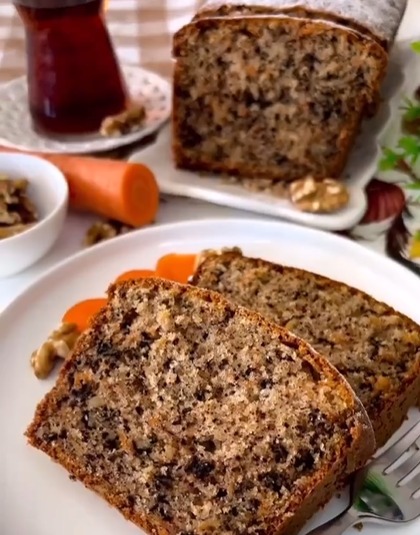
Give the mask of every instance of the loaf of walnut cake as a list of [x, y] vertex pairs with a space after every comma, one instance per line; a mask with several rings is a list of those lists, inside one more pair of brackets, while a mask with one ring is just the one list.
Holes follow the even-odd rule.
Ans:
[[211, 253], [205, 255], [193, 278], [193, 284], [219, 292], [233, 302], [257, 311], [269, 319], [290, 330], [307, 341], [322, 354], [339, 370], [352, 386], [364, 405], [373, 424], [378, 447], [384, 445], [402, 423], [410, 407], [415, 406], [420, 398], [420, 327], [415, 322], [365, 293], [341, 283], [304, 270], [279, 265], [259, 259], [245, 257], [237, 250], [221, 254]]
[[306, 343], [255, 313], [231, 304], [220, 295], [203, 289], [150, 279], [123, 283], [110, 289], [108, 305], [95, 319], [90, 330], [82, 334], [71, 357], [65, 362], [55, 387], [38, 406], [35, 417], [27, 432], [28, 441], [65, 467], [72, 474], [118, 509], [127, 518], [150, 533], [161, 535], [272, 535], [294, 535], [316, 510], [331, 497], [338, 479], [367, 460], [374, 447], [373, 430], [362, 405], [341, 375]]
[[173, 152], [176, 166], [187, 169], [226, 173], [249, 178], [260, 177], [275, 180], [292, 180], [308, 175], [318, 178], [338, 178], [342, 173], [364, 117], [374, 112], [379, 104], [380, 88], [388, 66], [388, 53], [405, 10], [406, 0], [232, 0], [225, 2], [213, 0], [205, 3], [193, 20], [176, 33], [174, 40]]

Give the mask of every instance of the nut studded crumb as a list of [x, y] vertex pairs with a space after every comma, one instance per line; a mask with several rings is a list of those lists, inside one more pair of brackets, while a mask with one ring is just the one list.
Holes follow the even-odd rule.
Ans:
[[346, 285], [306, 271], [274, 264], [263, 260], [244, 257], [239, 251], [216, 255], [206, 254], [192, 280], [193, 284], [219, 292], [233, 302], [253, 309], [305, 339], [330, 360], [347, 379], [364, 405], [373, 423], [378, 447], [384, 444], [400, 426], [410, 406], [415, 406], [420, 398], [420, 327], [408, 318], [364, 293]]
[[387, 69], [388, 55], [380, 45], [368, 36], [321, 18], [315, 20], [288, 16], [280, 13], [238, 16], [228, 13], [220, 17], [204, 13], [178, 31], [174, 38], [175, 69], [174, 73], [173, 150], [176, 165], [181, 168], [278, 181], [289, 181], [311, 175], [318, 179], [326, 177], [339, 178], [342, 173], [362, 120], [378, 105], [381, 84]]
[[351, 389], [333, 367], [306, 344], [258, 315], [230, 304], [218, 294], [196, 288], [151, 279], [124, 283], [110, 288], [108, 307], [96, 318], [90, 331], [82, 335], [72, 356], [66, 360], [55, 387], [38, 407], [35, 418], [27, 432], [30, 443], [45, 452], [119, 509], [129, 519], [154, 534], [186, 535], [295, 534], [310, 515], [332, 495], [338, 476], [367, 460], [373, 449], [373, 433], [366, 415]]

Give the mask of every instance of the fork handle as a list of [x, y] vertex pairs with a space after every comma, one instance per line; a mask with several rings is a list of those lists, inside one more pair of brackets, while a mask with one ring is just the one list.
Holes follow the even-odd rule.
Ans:
[[348, 510], [324, 524], [314, 529], [305, 535], [342, 535], [348, 528], [353, 526], [361, 521], [361, 516], [358, 512], [353, 509], [348, 509]]

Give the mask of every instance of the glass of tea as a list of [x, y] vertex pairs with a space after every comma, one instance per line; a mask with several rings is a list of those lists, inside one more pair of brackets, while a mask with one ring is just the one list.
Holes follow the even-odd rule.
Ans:
[[26, 42], [28, 95], [29, 108], [35, 130], [43, 134], [50, 135], [86, 134], [97, 131], [105, 117], [119, 113], [125, 108], [127, 101], [127, 91], [103, 16], [103, 0], [12, 0], [25, 27]]

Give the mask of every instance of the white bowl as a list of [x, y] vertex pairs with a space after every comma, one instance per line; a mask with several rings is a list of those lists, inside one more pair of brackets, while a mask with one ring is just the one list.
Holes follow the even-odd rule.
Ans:
[[0, 154], [0, 175], [4, 174], [11, 178], [25, 178], [29, 181], [28, 195], [35, 205], [39, 216], [39, 222], [25, 232], [9, 238], [0, 239], [0, 277], [6, 277], [24, 270], [36, 262], [48, 252], [59, 236], [66, 216], [69, 195], [67, 182], [61, 171], [51, 163], [38, 157], [15, 153]]

